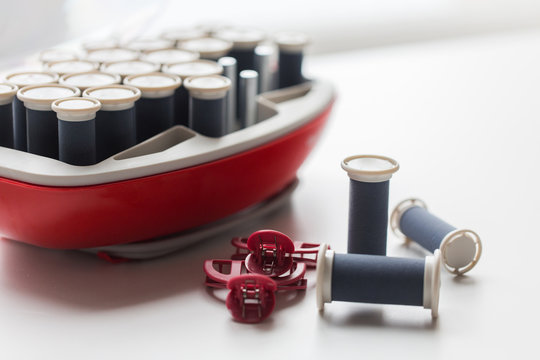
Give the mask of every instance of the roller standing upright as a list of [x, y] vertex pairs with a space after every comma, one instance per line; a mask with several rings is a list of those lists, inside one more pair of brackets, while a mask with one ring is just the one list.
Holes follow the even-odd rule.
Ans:
[[306, 81], [302, 73], [302, 66], [305, 48], [308, 44], [309, 40], [305, 34], [301, 33], [283, 32], [275, 35], [275, 41], [279, 48], [279, 88], [283, 88], [300, 84]]
[[386, 255], [388, 215], [389, 181], [392, 176], [399, 168], [399, 164], [394, 160], [385, 156], [373, 155], [357, 155], [348, 157], [342, 161], [341, 166], [347, 172], [350, 179], [349, 210], [348, 253], [379, 255]]
[[96, 116], [96, 155], [97, 163], [124, 150], [133, 146], [137, 143], [136, 129], [135, 102], [140, 98], [141, 94], [139, 89], [131, 86], [121, 85], [109, 85], [98, 87], [90, 88], [84, 91], [83, 96], [94, 98], [100, 101], [102, 105]]
[[226, 95], [230, 88], [231, 83], [229, 79], [223, 76], [217, 75], [200, 77], [191, 77], [185, 80], [185, 87], [188, 89], [190, 97], [190, 113], [189, 117], [190, 121], [190, 128], [204, 135], [211, 137], [219, 137], [228, 134], [228, 127], [226, 115]]
[[11, 148], [13, 148], [13, 105], [12, 107], [13, 100], [19, 88], [16, 85], [8, 83], [0, 83], [0, 146]]
[[98, 100], [91, 98], [72, 97], [56, 100], [52, 105], [52, 110], [57, 113], [58, 121], [59, 160], [69, 164], [81, 166], [92, 165], [96, 163], [96, 147], [95, 122], [96, 112], [102, 107]]
[[[26, 113], [26, 109], [23, 102], [16, 97], [13, 100], [13, 112], [14, 134], [14, 148], [23, 151], [27, 152], [27, 134]], [[23, 72], [13, 73], [5, 77], [7, 81], [14, 84], [20, 88], [31, 85], [37, 85], [57, 83], [59, 77], [57, 73], [41, 71], [31, 71], [29, 72]]]
[[[223, 67], [215, 61], [205, 60], [197, 60], [195, 61], [178, 63], [166, 65], [163, 66], [163, 72], [176, 75], [180, 77], [184, 82], [188, 77], [195, 76], [221, 75], [223, 71]], [[189, 95], [187, 90], [184, 86], [180, 86], [175, 92], [175, 124], [187, 126], [189, 125]]]
[[182, 83], [181, 79], [175, 75], [156, 72], [154, 73], [142, 74], [129, 76], [124, 79], [124, 84], [136, 87], [141, 91], [141, 97], [136, 103], [137, 142], [141, 142], [155, 135], [172, 127], [175, 123], [174, 119], [175, 115], [174, 97], [175, 91]]
[[18, 91], [17, 96], [19, 100], [23, 101], [26, 108], [27, 138], [28, 152], [38, 155], [49, 157], [54, 159], [58, 159], [59, 152], [58, 133], [58, 122], [56, 114], [52, 109], [52, 103], [59, 99], [71, 97], [76, 97], [80, 95], [80, 91], [77, 87], [59, 84], [47, 84], [45, 85], [36, 85], [24, 87]]

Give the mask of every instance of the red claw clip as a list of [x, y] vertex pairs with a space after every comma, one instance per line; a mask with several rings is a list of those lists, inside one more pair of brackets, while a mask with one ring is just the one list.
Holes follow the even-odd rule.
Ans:
[[246, 274], [234, 277], [227, 282], [227, 288], [231, 290], [227, 297], [226, 302], [227, 307], [231, 312], [233, 318], [237, 321], [245, 323], [257, 323], [267, 318], [272, 312], [275, 306], [275, 293], [277, 286], [275, 282], [267, 276], [252, 274]]
[[295, 249], [293, 242], [289, 237], [282, 233], [272, 230], [259, 230], [250, 235], [247, 241], [247, 246], [251, 253], [246, 257], [245, 261], [247, 269], [252, 273], [263, 274], [272, 277], [276, 277], [290, 270], [293, 264], [292, 254]]
[[[317, 259], [317, 255], [319, 250], [320, 244], [297, 241], [293, 242], [295, 250], [292, 255], [294, 261], [299, 262], [305, 263], [309, 267], [316, 267]], [[237, 260], [241, 260], [245, 259], [250, 252], [247, 244], [248, 238], [236, 237], [231, 240], [232, 245], [236, 248], [236, 253], [232, 257], [232, 259]]]

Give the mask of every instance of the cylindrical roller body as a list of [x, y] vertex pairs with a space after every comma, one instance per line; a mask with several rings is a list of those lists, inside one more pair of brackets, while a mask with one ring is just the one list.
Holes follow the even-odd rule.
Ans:
[[433, 252], [440, 247], [442, 241], [448, 233], [449, 233], [457, 229], [456, 228], [433, 215], [423, 208], [418, 206], [414, 206], [405, 211], [401, 217], [399, 226], [403, 234], [431, 252]]
[[187, 89], [183, 86], [182, 86], [175, 90], [174, 99], [174, 110], [175, 124], [180, 125], [189, 126], [189, 93]]
[[274, 52], [272, 47], [263, 45], [259, 45], [255, 50], [255, 69], [259, 76], [258, 89], [258, 93], [263, 93], [272, 90], [273, 80], [272, 66], [271, 62], [272, 60], [272, 56]]
[[358, 254], [335, 254], [333, 263], [331, 289], [332, 300], [340, 301], [390, 304], [415, 305], [422, 306], [424, 301], [424, 279], [425, 263], [424, 259], [417, 259], [386, 257]]
[[11, 102], [6, 104], [0, 105], [0, 146], [11, 148], [13, 148], [13, 107]]
[[350, 179], [349, 208], [348, 253], [380, 255], [386, 255], [388, 211], [389, 181], [386, 181], [374, 183], [358, 181]]
[[27, 129], [27, 138], [28, 152], [34, 154], [49, 157], [54, 159], [58, 159], [58, 121], [55, 112], [51, 111], [43, 111], [28, 109], [26, 109]]
[[141, 98], [136, 104], [137, 141], [137, 142], [141, 142], [159, 133], [168, 129], [174, 125], [174, 95], [173, 95], [162, 98]]
[[245, 70], [240, 73], [239, 94], [239, 107], [240, 105], [239, 111], [240, 127], [243, 128], [256, 124], [257, 112], [257, 100], [258, 76], [257, 72], [250, 70]]
[[80, 121], [70, 121], [58, 120], [59, 155], [59, 160], [70, 164], [79, 166], [92, 165], [96, 163], [96, 144], [95, 119]]
[[227, 93], [226, 98], [226, 119], [228, 128], [228, 132], [232, 132], [235, 128], [236, 118], [236, 91], [237, 69], [237, 63], [235, 59], [231, 57], [224, 57], [219, 59], [218, 63], [223, 66], [223, 76], [227, 77], [231, 81], [231, 85], [230, 89]]
[[14, 98], [12, 103], [13, 111], [13, 128], [14, 132], [13, 139], [15, 149], [23, 151], [28, 151], [27, 142], [27, 134], [26, 113], [26, 109], [23, 102], [16, 98]]
[[302, 74], [303, 52], [293, 52], [279, 51], [279, 88], [282, 88], [297, 85], [303, 83], [305, 80]]
[[135, 106], [128, 109], [116, 111], [99, 111], [96, 115], [96, 146], [97, 162], [101, 161], [130, 147], [135, 145], [137, 141], [136, 130]]
[[228, 128], [226, 118], [226, 103], [225, 98], [215, 99], [198, 99], [190, 96], [190, 103], [189, 107], [190, 117], [190, 126], [193, 130], [198, 132], [203, 135], [211, 137], [219, 137], [227, 134], [227, 130]]

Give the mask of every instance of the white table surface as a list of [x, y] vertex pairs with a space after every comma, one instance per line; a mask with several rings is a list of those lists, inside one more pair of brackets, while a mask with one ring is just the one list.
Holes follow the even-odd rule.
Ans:
[[[537, 254], [540, 247], [536, 225], [540, 214], [539, 184], [540, 126], [540, 31], [376, 49], [312, 58], [306, 63], [310, 74], [333, 79], [340, 95], [321, 142], [300, 171], [301, 184], [293, 196], [291, 205], [281, 212], [199, 244], [180, 253], [152, 261], [112, 265], [83, 253], [45, 250], [4, 240], [0, 242], [0, 359], [36, 359], [287, 358], [333, 359], [346, 358], [434, 358], [438, 359], [536, 357], [539, 292]], [[424, 198], [432, 211], [456, 226], [473, 228], [481, 235], [485, 249], [480, 264], [464, 277], [456, 278], [443, 271], [439, 320], [432, 322], [429, 310], [416, 307], [337, 303], [327, 304], [324, 315], [316, 311], [314, 273], [310, 272], [308, 291], [290, 296], [278, 296], [278, 306], [269, 320], [255, 326], [233, 322], [222, 300], [224, 292], [213, 297], [204, 286], [203, 259], [228, 257], [232, 251], [228, 240], [235, 235], [246, 235], [260, 228], [272, 228], [289, 234], [294, 240], [329, 243], [338, 251], [345, 252], [347, 236], [348, 178], [339, 165], [343, 158], [354, 153], [377, 153], [397, 158], [402, 168], [391, 181], [390, 206], [409, 196]], [[405, 248], [395, 236], [389, 233], [389, 255], [417, 257], [425, 255], [418, 247]]]

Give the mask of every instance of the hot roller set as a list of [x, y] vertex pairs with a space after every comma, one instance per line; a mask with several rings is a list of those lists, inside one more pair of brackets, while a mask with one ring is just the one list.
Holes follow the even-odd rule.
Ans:
[[329, 116], [335, 96], [332, 85], [322, 80], [305, 78], [302, 74], [302, 58], [307, 39], [301, 34], [283, 33], [270, 37], [257, 31], [228, 28], [210, 32], [196, 29], [164, 33], [162, 37], [119, 43], [114, 39], [84, 43], [77, 49], [53, 50], [40, 53], [42, 70], [6, 72], [5, 82], [0, 85], [0, 124], [6, 137], [0, 146], [0, 232], [3, 237], [47, 248], [66, 249], [98, 248], [145, 241], [194, 230], [239, 213], [290, 189], [296, 180], [296, 172], [315, 144]]

